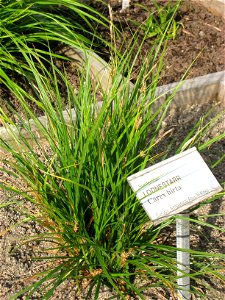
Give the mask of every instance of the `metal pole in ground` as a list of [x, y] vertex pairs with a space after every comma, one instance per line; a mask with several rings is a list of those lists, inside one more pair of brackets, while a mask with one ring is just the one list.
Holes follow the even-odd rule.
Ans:
[[[190, 253], [181, 251], [177, 251], [177, 269], [178, 267], [177, 275], [179, 278], [177, 279], [178, 289], [178, 300], [190, 300], [191, 296], [190, 291], [190, 278], [189, 276], [185, 276], [185, 274], [189, 274], [190, 270]], [[190, 224], [189, 220], [184, 219], [180, 218], [176, 218], [176, 244], [177, 248], [190, 249]], [[178, 215], [178, 216], [182, 217], [189, 218], [189, 213], [183, 213]]]

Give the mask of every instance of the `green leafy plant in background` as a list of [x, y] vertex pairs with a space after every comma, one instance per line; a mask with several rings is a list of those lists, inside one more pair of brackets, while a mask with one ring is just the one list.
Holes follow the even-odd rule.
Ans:
[[[13, 143], [1, 141], [0, 145], [11, 157], [4, 162], [10, 167], [1, 169], [25, 184], [24, 188], [8, 182], [2, 182], [0, 187], [22, 197], [35, 205], [36, 209], [32, 211], [26, 208], [26, 203], [10, 196], [10, 203], [15, 202], [18, 210], [25, 214], [26, 218], [37, 222], [46, 228], [47, 232], [27, 240], [52, 244], [46, 250], [49, 255], [36, 257], [46, 261], [46, 270], [35, 275], [36, 281], [15, 295], [13, 299], [25, 294], [27, 300], [37, 291], [42, 295], [42, 299], [50, 299], [58, 285], [71, 278], [80, 289], [83, 283], [87, 283], [87, 296], [93, 294], [94, 299], [99, 299], [100, 288], [104, 285], [108, 286], [114, 295], [126, 300], [128, 296], [144, 298], [145, 282], [149, 288], [163, 287], [173, 296], [176, 288], [176, 247], [160, 242], [160, 232], [174, 220], [170, 219], [157, 226], [152, 225], [127, 183], [128, 176], [165, 157], [169, 153], [161, 153], [156, 144], [163, 138], [159, 136], [161, 125], [172, 100], [173, 93], [162, 104], [154, 96], [162, 65], [158, 65], [157, 72], [152, 73], [160, 47], [153, 49], [145, 63], [133, 88], [129, 87], [129, 76], [135, 63], [132, 58], [132, 47], [116, 65], [113, 69], [111, 87], [105, 93], [98, 84], [94, 89], [90, 77], [89, 61], [81, 74], [81, 87], [76, 96], [68, 78], [52, 64], [49, 71], [40, 61], [41, 75], [34, 62], [39, 58], [35, 52], [29, 53], [24, 43], [21, 53], [34, 76], [33, 91], [36, 95], [30, 94], [10, 79], [1, 68], [0, 72], [6, 86], [12, 91], [26, 111], [27, 120], [19, 115], [20, 127], [17, 133], [12, 125], [4, 124], [13, 137]], [[199, 281], [202, 275], [216, 276], [223, 279], [217, 263], [224, 255], [190, 250], [192, 257], [192, 271], [190, 275], [193, 281]], [[46, 117], [47, 125], [37, 119], [35, 113], [27, 104], [27, 98], [36, 102]], [[63, 103], [59, 87], [59, 79], [66, 85], [68, 103], [66, 113], [63, 114]], [[201, 143], [200, 135], [195, 145], [203, 149], [225, 136], [219, 136], [205, 144]], [[97, 90], [101, 91], [103, 101], [99, 103], [96, 96]], [[122, 71], [127, 70], [128, 77], [123, 79], [120, 75]], [[152, 84], [147, 85], [146, 81], [152, 75]], [[205, 268], [207, 259], [211, 262]], [[33, 131], [33, 121], [37, 130]], [[198, 294], [198, 290], [193, 290], [193, 294]], [[196, 130], [191, 134], [196, 136]]]
[[[153, 38], [159, 41], [164, 34], [166, 31], [166, 38], [169, 39], [175, 39], [176, 36], [181, 25], [179, 21], [176, 19], [179, 17], [175, 16], [179, 13], [179, 8], [181, 1], [176, 1], [175, 5], [172, 1], [170, 1], [164, 5], [160, 5], [159, 1], [153, 0], [154, 8], [155, 6], [155, 11], [150, 11], [146, 6], [138, 4], [136, 5], [147, 11], [149, 15], [145, 21], [140, 25], [140, 29], [141, 29], [145, 32], [146, 36], [146, 38]], [[137, 21], [132, 21], [136, 24], [139, 25]], [[168, 29], [168, 25], [169, 23], [169, 27]]]
[[[57, 58], [55, 50], [58, 47], [68, 45], [81, 49], [92, 46], [93, 38], [97, 43], [98, 37], [95, 33], [95, 24], [101, 24], [107, 27], [107, 21], [100, 13], [81, 1], [75, 0], [30, 0], [26, 1], [22, 0], [2, 0], [0, 3], [0, 66], [8, 72], [16, 72], [23, 75], [32, 77], [32, 73], [21, 55], [21, 50], [29, 52], [35, 50], [39, 58], [45, 59], [46, 64], [49, 60], [49, 50], [48, 52], [49, 43]], [[30, 47], [23, 48], [24, 43]]]

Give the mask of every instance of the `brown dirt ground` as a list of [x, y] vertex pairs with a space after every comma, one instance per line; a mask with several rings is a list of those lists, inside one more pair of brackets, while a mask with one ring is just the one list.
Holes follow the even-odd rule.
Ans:
[[[175, 17], [175, 18], [181, 25], [178, 30], [176, 38], [168, 41], [164, 65], [164, 69], [162, 73], [161, 85], [179, 81], [187, 69], [192, 63], [196, 58], [196, 60], [189, 73], [188, 78], [200, 76], [224, 70], [225, 68], [225, 40], [224, 36], [225, 28], [225, 21], [222, 17], [214, 16], [204, 7], [195, 1], [183, 0], [180, 8]], [[121, 13], [121, 1], [115, 0], [110, 1], [104, 1], [112, 7], [112, 18], [113, 22], [118, 28], [122, 30], [122, 36], [115, 41], [118, 49], [122, 52], [126, 49], [129, 44], [129, 40], [136, 31], [139, 25], [145, 22], [149, 15], [146, 9], [151, 12], [155, 12], [155, 7], [152, 0], [132, 0], [129, 7]], [[141, 65], [143, 64], [144, 58], [151, 50], [153, 41], [151, 38], [146, 40], [143, 45], [140, 58], [136, 64], [136, 68], [133, 73], [133, 80], [135, 80]], [[104, 15], [110, 19], [109, 8], [101, 4], [97, 1], [91, 1], [92, 5], [104, 13]], [[102, 27], [102, 35], [110, 41], [110, 33]], [[170, 1], [161, 0], [157, 2], [163, 7]], [[110, 54], [106, 53], [106, 58]]]

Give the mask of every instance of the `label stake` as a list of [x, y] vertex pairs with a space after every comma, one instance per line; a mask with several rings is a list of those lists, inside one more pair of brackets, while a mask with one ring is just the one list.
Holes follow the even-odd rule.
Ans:
[[130, 0], [122, 0], [122, 10], [123, 10], [129, 7], [130, 5]]
[[[188, 275], [190, 272], [190, 253], [188, 252], [181, 251], [177, 251], [177, 266], [178, 270], [177, 272], [178, 280], [177, 278], [178, 290], [178, 299], [181, 300], [188, 300], [191, 298], [190, 289], [190, 278]], [[177, 216], [182, 218], [177, 218], [176, 221], [176, 244], [177, 248], [181, 248], [187, 250], [191, 249], [190, 248], [190, 223], [188, 219], [182, 219], [184, 218], [182, 217], [189, 218], [189, 214], [188, 212], [186, 213], [182, 213]]]

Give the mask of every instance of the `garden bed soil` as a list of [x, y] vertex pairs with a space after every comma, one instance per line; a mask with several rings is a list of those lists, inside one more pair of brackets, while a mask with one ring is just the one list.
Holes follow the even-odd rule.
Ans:
[[[175, 39], [169, 39], [167, 46], [163, 71], [161, 76], [160, 85], [166, 84], [179, 81], [190, 65], [195, 61], [188, 74], [188, 78], [192, 78], [224, 70], [225, 68], [225, 21], [224, 17], [212, 15], [206, 8], [196, 1], [183, 0], [175, 18], [180, 25]], [[114, 41], [117, 47], [122, 52], [127, 49], [130, 40], [138, 27], [135, 23], [143, 24], [149, 15], [146, 9], [151, 12], [155, 12], [155, 7], [152, 0], [135, 0], [131, 1], [130, 7], [121, 12], [121, 1], [116, 0], [104, 1], [109, 3], [112, 9], [112, 19], [115, 25], [122, 30], [122, 35]], [[144, 42], [140, 57], [136, 64], [132, 80], [135, 80], [146, 56], [150, 51], [152, 47], [152, 39], [149, 38]], [[102, 11], [106, 17], [110, 19], [109, 8], [99, 3], [99, 1], [91, 1], [92, 5]], [[110, 41], [112, 35], [106, 29], [100, 28], [102, 35]], [[169, 2], [164, 0], [157, 1], [161, 6], [165, 6]], [[109, 54], [105, 49], [105, 58], [109, 59]]]

